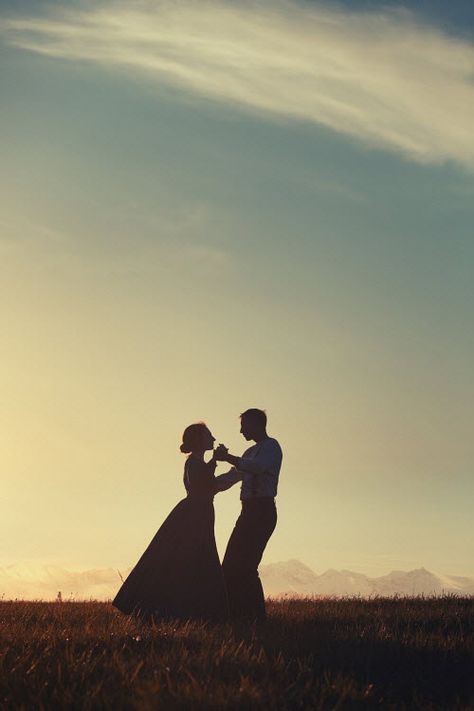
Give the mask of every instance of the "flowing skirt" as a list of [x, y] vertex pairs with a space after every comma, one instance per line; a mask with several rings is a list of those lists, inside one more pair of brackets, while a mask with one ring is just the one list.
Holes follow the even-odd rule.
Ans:
[[188, 496], [177, 504], [155, 535], [147, 548], [124, 582], [112, 604], [126, 614], [135, 614], [146, 620], [168, 618], [222, 620], [228, 617], [228, 604], [223, 575], [217, 551], [214, 533], [214, 509], [212, 499]]

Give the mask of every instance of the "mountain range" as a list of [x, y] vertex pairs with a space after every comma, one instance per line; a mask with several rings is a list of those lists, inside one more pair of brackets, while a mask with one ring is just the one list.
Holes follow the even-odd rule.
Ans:
[[[381, 577], [371, 577], [347, 570], [329, 569], [319, 575], [298, 559], [261, 566], [260, 574], [266, 595], [271, 597], [288, 596], [391, 596], [396, 595], [405, 596], [454, 594], [464, 596], [474, 595], [474, 578], [440, 575], [421, 568], [406, 572], [394, 571]], [[60, 591], [62, 599], [90, 599], [105, 600], [113, 598], [121, 584], [121, 578], [125, 578], [131, 568], [120, 571], [112, 568], [72, 571], [58, 566], [10, 565], [0, 568], [0, 598], [29, 600], [38, 599], [48, 600], [56, 599]]]
[[330, 569], [319, 575], [306, 565], [297, 560], [270, 564], [262, 567], [260, 572], [266, 595], [271, 596], [289, 595], [304, 596], [390, 596], [397, 595], [406, 596], [456, 594], [461, 595], [474, 595], [474, 578], [442, 575], [431, 572], [422, 567], [408, 572], [402, 571], [393, 571], [386, 575], [378, 577], [371, 577], [351, 571]]

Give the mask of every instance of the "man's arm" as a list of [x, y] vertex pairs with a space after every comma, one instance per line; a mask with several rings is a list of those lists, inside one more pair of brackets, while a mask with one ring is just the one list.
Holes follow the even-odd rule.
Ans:
[[281, 451], [278, 445], [273, 441], [267, 440], [258, 453], [254, 458], [238, 457], [228, 453], [225, 448], [216, 450], [218, 460], [226, 461], [234, 465], [239, 471], [254, 474], [259, 474], [264, 473], [281, 464]]
[[237, 469], [233, 468], [227, 472], [222, 474], [215, 477], [215, 482], [216, 492], [224, 491], [228, 489], [236, 483], [242, 479], [242, 473], [237, 470]]

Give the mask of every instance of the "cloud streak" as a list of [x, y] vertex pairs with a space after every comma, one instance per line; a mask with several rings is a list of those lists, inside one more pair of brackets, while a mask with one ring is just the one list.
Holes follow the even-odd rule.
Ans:
[[[148, 238], [122, 240], [122, 249], [118, 251], [115, 242], [112, 249], [105, 247], [101, 250], [87, 248], [81, 231], [67, 234], [49, 225], [24, 216], [0, 218], [0, 276], [15, 273], [39, 273], [52, 270], [72, 274], [88, 274], [125, 276], [130, 275], [154, 275], [172, 272], [178, 274], [197, 269], [204, 275], [212, 275], [213, 279], [226, 278], [232, 273], [236, 265], [236, 256], [227, 243], [201, 236], [201, 231], [215, 231], [216, 219], [205, 204], [184, 206], [180, 211], [162, 210], [156, 215], [140, 214], [140, 219], [134, 223], [137, 233], [146, 224], [148, 232]], [[96, 234], [93, 240], [95, 247], [100, 243], [101, 234]]]
[[3, 18], [0, 33], [14, 46], [53, 57], [91, 61], [118, 68], [133, 68], [158, 81], [189, 90], [196, 94], [276, 117], [290, 118], [321, 125], [371, 146], [392, 150], [420, 163], [438, 163], [450, 160], [474, 170], [474, 46], [467, 41], [449, 36], [433, 26], [427, 26], [408, 11], [349, 12], [337, 6], [302, 4], [293, 0], [251, 0], [245, 3], [208, 1], [202, 3], [162, 1], [134, 3], [132, 8], [118, 2], [76, 10], [41, 18]]

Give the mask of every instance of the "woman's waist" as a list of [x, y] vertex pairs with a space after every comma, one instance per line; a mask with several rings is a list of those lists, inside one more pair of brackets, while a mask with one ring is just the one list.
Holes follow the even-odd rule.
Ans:
[[188, 491], [186, 498], [187, 501], [195, 502], [200, 503], [208, 503], [212, 504], [214, 499], [214, 494], [192, 493]]

